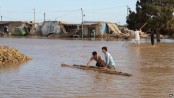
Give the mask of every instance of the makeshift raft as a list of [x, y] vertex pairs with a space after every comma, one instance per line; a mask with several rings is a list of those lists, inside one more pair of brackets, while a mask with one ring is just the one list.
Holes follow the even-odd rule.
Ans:
[[129, 77], [133, 75], [131, 74], [126, 73], [113, 70], [105, 70], [95, 66], [88, 66], [88, 67], [85, 65], [71, 65], [65, 64], [61, 64], [61, 67], [68, 67], [80, 69], [87, 70], [91, 70], [96, 71], [102, 73], [110, 74], [119, 75], [128, 76]]

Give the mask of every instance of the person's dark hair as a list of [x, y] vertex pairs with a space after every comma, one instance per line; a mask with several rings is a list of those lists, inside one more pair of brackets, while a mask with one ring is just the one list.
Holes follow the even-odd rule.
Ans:
[[94, 51], [92, 53], [93, 57], [95, 55], [97, 55], [97, 53], [98, 52]]
[[102, 47], [102, 50], [106, 50], [107, 52], [107, 47]]

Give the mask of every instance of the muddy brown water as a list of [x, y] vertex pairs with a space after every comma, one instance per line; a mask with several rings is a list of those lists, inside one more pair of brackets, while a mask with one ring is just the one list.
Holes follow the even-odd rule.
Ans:
[[[140, 47], [132, 47], [132, 41], [127, 41], [124, 47], [123, 45], [126, 41], [122, 41], [88, 40], [73, 40], [51, 39], [43, 39], [21, 38], [0, 38], [0, 45], [7, 45], [11, 47], [15, 47], [23, 53], [33, 58], [33, 60], [21, 65], [14, 65], [0, 66], [0, 98], [174, 98], [174, 40], [164, 39], [158, 44], [151, 46], [149, 40], [141, 40], [142, 43]], [[101, 46], [107, 46], [109, 51], [112, 55], [115, 61], [116, 61], [117, 69], [121, 71], [133, 74], [133, 77], [128, 77], [116, 75], [111, 75], [90, 71], [86, 71], [77, 69], [67, 68], [61, 68], [61, 63], [70, 64], [86, 64], [91, 56], [91, 52], [95, 50], [103, 57], [103, 53], [101, 51]], [[91, 65], [95, 64], [94, 61]]]

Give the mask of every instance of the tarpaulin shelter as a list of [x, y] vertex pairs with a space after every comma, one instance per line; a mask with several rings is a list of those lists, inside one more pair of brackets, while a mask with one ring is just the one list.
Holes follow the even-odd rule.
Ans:
[[15, 35], [23, 36], [28, 34], [29, 33], [26, 27], [24, 26], [18, 26], [20, 27], [16, 27], [15, 30]]
[[47, 35], [51, 33], [60, 33], [61, 31], [59, 23], [59, 21], [44, 21], [42, 27], [41, 32], [42, 30], [42, 35]]
[[114, 34], [118, 34], [122, 33], [119, 29], [117, 25], [114, 23], [106, 23], [106, 24], [111, 32], [116, 33]]
[[3, 27], [6, 26], [8, 27], [8, 31], [12, 33], [12, 34], [16, 33], [14, 32], [16, 27], [20, 26], [25, 25], [25, 22], [19, 21], [0, 21], [0, 33], [4, 32], [3, 31]]
[[116, 23], [107, 22], [97, 21], [84, 21], [83, 26], [84, 27], [83, 30], [83, 35], [86, 37], [101, 37], [105, 34], [120, 34], [121, 32], [118, 27]]
[[42, 30], [42, 35], [48, 35], [52, 33], [59, 34], [64, 34], [71, 35], [76, 34], [79, 30], [79, 28], [80, 24], [76, 24], [68, 22], [62, 21], [46, 21], [43, 23]]

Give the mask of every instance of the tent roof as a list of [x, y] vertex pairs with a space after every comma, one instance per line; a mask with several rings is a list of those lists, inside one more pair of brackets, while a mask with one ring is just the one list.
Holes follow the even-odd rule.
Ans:
[[107, 23], [108, 27], [115, 33], [119, 34], [122, 33], [119, 29], [117, 25], [114, 23]]
[[59, 21], [60, 24], [67, 25], [80, 25], [82, 24], [72, 23], [64, 21]]
[[0, 21], [0, 23], [1, 25], [13, 23], [22, 23], [24, 21]]
[[[105, 23], [110, 23], [112, 22], [99, 21], [84, 21], [84, 23], [83, 21], [84, 25], [95, 25]], [[112, 23], [115, 24], [117, 23]]]
[[46, 22], [51, 22], [58, 23], [64, 25], [80, 25], [82, 24], [73, 23], [65, 21], [43, 21]]

